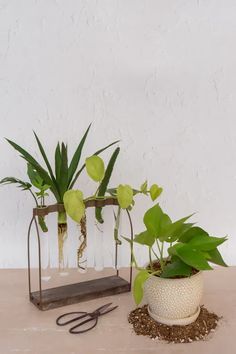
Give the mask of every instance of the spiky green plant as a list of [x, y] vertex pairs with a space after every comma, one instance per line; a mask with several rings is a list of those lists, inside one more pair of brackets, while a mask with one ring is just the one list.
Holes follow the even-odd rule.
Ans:
[[[37, 208], [38, 207], [43, 206], [45, 196], [47, 196], [46, 190], [50, 187], [46, 185], [45, 185], [42, 180], [39, 183], [39, 179], [36, 186], [36, 181], [33, 180], [33, 177], [32, 179], [35, 183], [30, 184], [29, 182], [26, 182], [14, 177], [6, 177], [0, 181], [0, 184], [6, 185], [9, 184], [17, 184], [19, 188], [23, 191], [29, 191], [35, 202]], [[48, 229], [47, 226], [45, 222], [45, 218], [42, 216], [38, 216], [38, 222], [42, 231], [47, 233]], [[37, 192], [33, 192], [32, 189], [32, 184], [40, 191]], [[31, 168], [31, 167], [28, 166], [28, 175], [29, 177], [29, 172]]]
[[[58, 143], [55, 152], [55, 168], [54, 172], [51, 164], [50, 163], [44, 148], [36, 133], [34, 131], [34, 135], [39, 149], [45, 164], [45, 168], [26, 150], [14, 142], [8, 139], [6, 139], [11, 146], [20, 153], [21, 157], [26, 160], [29, 165], [34, 169], [46, 185], [50, 186], [49, 188], [55, 197], [56, 201], [60, 204], [63, 203], [63, 199], [65, 192], [73, 188], [74, 185], [85, 167], [85, 163], [78, 169], [81, 158], [82, 151], [91, 126], [90, 124], [78, 145], [78, 146], [69, 164], [68, 155], [67, 146], [64, 142]], [[58, 212], [58, 232], [59, 254], [59, 266], [63, 268], [63, 243], [67, 235], [67, 217], [66, 212]], [[98, 155], [119, 141], [115, 141], [94, 153], [93, 155]]]

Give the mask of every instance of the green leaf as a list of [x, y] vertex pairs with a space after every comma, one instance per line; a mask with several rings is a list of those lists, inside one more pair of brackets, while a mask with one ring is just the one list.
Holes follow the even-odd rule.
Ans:
[[58, 142], [55, 152], [55, 168], [56, 180], [59, 181], [60, 179], [61, 164], [62, 162], [61, 151], [59, 142]]
[[190, 218], [193, 214], [190, 215], [185, 217], [173, 223], [168, 225], [164, 228], [162, 228], [160, 238], [159, 236], [160, 241], [173, 242], [177, 240], [178, 238], [179, 233], [183, 226], [184, 222]]
[[173, 262], [166, 265], [164, 268], [163, 272], [161, 273], [161, 277], [166, 278], [171, 278], [177, 276], [189, 276], [191, 275], [192, 267], [185, 263], [179, 259], [178, 259]]
[[141, 270], [136, 276], [134, 280], [133, 291], [134, 298], [137, 305], [142, 301], [143, 295], [143, 285], [146, 280], [150, 277], [150, 273], [146, 270]]
[[86, 159], [86, 170], [90, 178], [92, 178], [95, 182], [99, 182], [102, 181], [103, 178], [105, 173], [105, 169], [103, 160], [99, 157], [94, 155], [87, 158]]
[[68, 188], [72, 180], [77, 169], [78, 165], [80, 161], [81, 155], [83, 148], [85, 142], [90, 129], [92, 123], [90, 123], [87, 129], [78, 146], [74, 154], [70, 164], [69, 166], [68, 177]]
[[52, 180], [55, 185], [57, 185], [56, 179], [55, 178], [50, 164], [44, 149], [38, 137], [34, 131], [34, 135], [36, 139], [39, 149], [43, 158], [48, 169], [48, 171]]
[[84, 215], [85, 210], [85, 206], [83, 200], [83, 195], [82, 191], [78, 190], [69, 190], [65, 192], [63, 199], [64, 205], [66, 212], [75, 222], [79, 223], [82, 218]]
[[[104, 196], [107, 190], [107, 187], [109, 183], [113, 170], [114, 166], [120, 151], [120, 147], [116, 148], [111, 157], [108, 163], [105, 173], [104, 177], [99, 187], [98, 192], [98, 196]], [[102, 208], [98, 207], [95, 210], [95, 215], [98, 222], [102, 223], [104, 222], [102, 216]]]
[[57, 188], [57, 186], [52, 180], [45, 169], [25, 150], [18, 145], [12, 141], [8, 139], [6, 139], [12, 147], [20, 153], [22, 157], [36, 169], [40, 176], [44, 181], [47, 184], [51, 186], [50, 188], [58, 202], [61, 200], [60, 197], [59, 192]]
[[161, 230], [162, 221], [163, 217], [163, 212], [159, 205], [160, 204], [157, 204], [151, 208], [145, 213], [144, 218], [143, 220], [146, 227], [150, 234], [156, 237], [158, 237]]
[[188, 243], [191, 239], [197, 236], [209, 236], [207, 232], [201, 228], [199, 227], [193, 227], [191, 228], [185, 232], [179, 237], [179, 241], [184, 243]]
[[[74, 185], [80, 175], [86, 166], [86, 164], [83, 164], [79, 171], [76, 174], [70, 185], [70, 188], [73, 188]], [[107, 149], [115, 144], [116, 144], [120, 141], [118, 140], [114, 142], [95, 152], [93, 155], [98, 155]]]
[[183, 234], [184, 234], [189, 230], [196, 224], [193, 223], [184, 223], [176, 230], [175, 235], [175, 240], [178, 240], [179, 241]]
[[212, 269], [210, 265], [208, 263], [202, 252], [198, 250], [192, 248], [187, 244], [176, 244], [167, 250], [170, 254], [174, 254], [178, 256], [183, 262], [194, 268], [198, 270], [208, 270]]
[[167, 214], [163, 213], [162, 217], [161, 218], [161, 224], [160, 226], [161, 230], [165, 230], [168, 226], [172, 224], [172, 222], [170, 218]]
[[59, 183], [59, 187], [61, 199], [63, 200], [64, 193], [67, 191], [68, 179], [68, 161], [67, 148], [64, 143], [62, 143], [61, 150], [61, 165]]
[[195, 249], [202, 251], [210, 251], [214, 249], [227, 240], [225, 237], [221, 238], [214, 237], [203, 235], [197, 235], [191, 239], [188, 243], [188, 245]]
[[163, 189], [156, 184], [153, 184], [150, 188], [150, 194], [152, 201], [155, 201], [161, 194], [163, 190]]
[[208, 251], [208, 253], [210, 257], [209, 261], [212, 263], [222, 266], [227, 267], [227, 265], [224, 261], [219, 251], [217, 250], [219, 249], [213, 249], [215, 250]]
[[23, 190], [27, 190], [31, 189], [32, 185], [30, 183], [26, 182], [23, 181], [14, 177], [7, 177], [3, 178], [0, 182], [0, 184], [6, 185], [9, 184], [17, 184], [20, 186], [17, 186]]
[[117, 197], [119, 204], [122, 209], [126, 209], [132, 204], [133, 198], [133, 192], [132, 188], [128, 185], [122, 185], [120, 184], [117, 189]]
[[140, 191], [145, 194], [147, 194], [147, 181], [145, 181], [140, 187]]
[[141, 244], [146, 245], [150, 247], [154, 244], [155, 240], [155, 239], [147, 230], [143, 232], [140, 232], [142, 233], [136, 235], [134, 239], [134, 242]]
[[27, 163], [27, 173], [30, 180], [33, 186], [37, 188], [37, 189], [41, 189], [44, 183], [43, 179], [40, 176], [36, 170], [31, 164]]

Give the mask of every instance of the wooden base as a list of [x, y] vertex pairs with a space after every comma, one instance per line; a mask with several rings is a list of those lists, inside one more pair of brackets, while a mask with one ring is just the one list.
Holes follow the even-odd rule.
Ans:
[[76, 303], [93, 299], [122, 293], [130, 291], [130, 283], [122, 278], [118, 276], [111, 276], [102, 278], [69, 285], [43, 290], [42, 291], [42, 300], [40, 304], [40, 291], [32, 292], [30, 295], [30, 301], [37, 307], [41, 310], [47, 310], [59, 307]]

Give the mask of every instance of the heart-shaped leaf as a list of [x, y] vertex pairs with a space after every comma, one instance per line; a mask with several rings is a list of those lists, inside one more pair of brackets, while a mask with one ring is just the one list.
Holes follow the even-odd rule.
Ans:
[[135, 236], [134, 241], [135, 242], [141, 244], [146, 245], [150, 247], [154, 244], [155, 240], [155, 239], [147, 230], [143, 232], [142, 232], [139, 234]]
[[182, 244], [178, 243], [180, 244], [176, 244], [168, 249], [169, 254], [173, 254], [178, 256], [183, 262], [194, 268], [198, 270], [208, 270], [212, 269], [210, 265], [208, 263], [204, 255], [201, 251], [194, 249], [189, 245], [187, 244]]
[[98, 182], [102, 181], [103, 178], [105, 173], [105, 168], [103, 160], [98, 156], [94, 155], [87, 158], [86, 159], [86, 170], [88, 174], [94, 181]]
[[185, 232], [179, 237], [179, 241], [184, 243], [188, 243], [190, 240], [196, 236], [202, 236], [200, 235], [209, 236], [207, 232], [201, 228], [199, 227], [192, 227]]
[[119, 185], [117, 189], [117, 197], [119, 204], [122, 209], [126, 209], [132, 204], [133, 198], [133, 189], [128, 185]]
[[219, 249], [213, 249], [215, 250], [208, 251], [208, 253], [210, 257], [209, 262], [211, 262], [218, 265], [222, 266], [227, 267], [227, 265], [224, 261], [219, 251], [217, 250]]
[[144, 223], [146, 227], [150, 234], [156, 237], [158, 237], [161, 230], [161, 226], [163, 215], [164, 215], [162, 210], [159, 205], [160, 204], [157, 204], [148, 210], [147, 211], [144, 216]]
[[150, 188], [150, 194], [152, 201], [155, 201], [161, 194], [163, 190], [163, 189], [156, 184], [153, 184]]
[[227, 240], [225, 237], [221, 238], [216, 237], [212, 237], [203, 235], [197, 235], [193, 238], [192, 238], [188, 244], [190, 246], [195, 249], [203, 251], [210, 251], [214, 249], [221, 244]]
[[181, 231], [183, 227], [186, 228], [183, 225], [185, 221], [189, 219], [193, 214], [176, 221], [173, 223], [169, 224], [164, 228], [162, 228], [162, 230], [160, 238], [161, 241], [173, 242], [177, 240], [178, 238], [178, 236]]
[[65, 209], [67, 213], [75, 222], [79, 223], [81, 219], [84, 215], [85, 210], [85, 206], [83, 200], [83, 193], [79, 190], [68, 190], [64, 195], [63, 200]]
[[191, 274], [191, 266], [188, 265], [179, 259], [176, 259], [174, 262], [167, 264], [164, 268], [163, 272], [161, 273], [161, 277], [165, 278], [169, 278], [177, 276], [190, 276]]
[[146, 270], [141, 270], [136, 276], [134, 280], [133, 291], [134, 298], [137, 305], [142, 301], [143, 295], [143, 285], [146, 280], [150, 277], [150, 273]]

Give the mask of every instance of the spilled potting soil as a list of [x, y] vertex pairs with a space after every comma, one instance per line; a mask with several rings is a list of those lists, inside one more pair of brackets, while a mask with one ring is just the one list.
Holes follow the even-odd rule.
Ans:
[[152, 319], [148, 313], [147, 304], [142, 307], [136, 309], [129, 313], [128, 319], [129, 323], [131, 323], [136, 334], [148, 336], [153, 339], [158, 339], [173, 343], [190, 343], [194, 341], [205, 340], [210, 333], [214, 332], [220, 318], [215, 314], [210, 312], [202, 305], [200, 313], [196, 321], [191, 324], [184, 326], [169, 326], [159, 323]]

